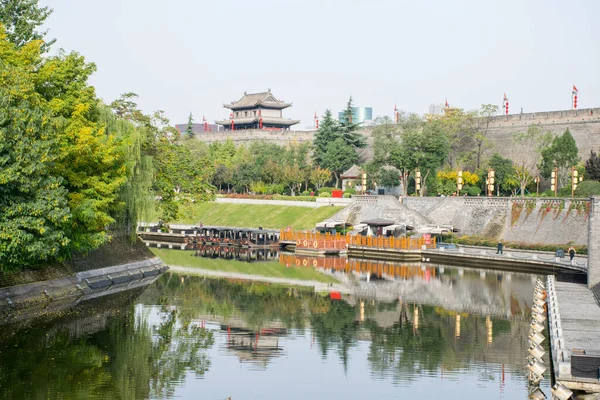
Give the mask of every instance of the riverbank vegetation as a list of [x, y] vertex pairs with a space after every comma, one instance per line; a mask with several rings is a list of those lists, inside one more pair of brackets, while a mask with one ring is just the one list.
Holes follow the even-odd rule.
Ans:
[[196, 268], [200, 270], [220, 271], [230, 273], [261, 276], [296, 280], [311, 281], [326, 283], [333, 283], [338, 282], [333, 278], [319, 272], [313, 268], [292, 266], [288, 268], [276, 261], [269, 262], [267, 261], [263, 262], [259, 261], [253, 262], [231, 262], [231, 260], [216, 258], [207, 258], [194, 256], [195, 252], [169, 249], [163, 249], [151, 248], [151, 251], [167, 264], [171, 266], [178, 266]]

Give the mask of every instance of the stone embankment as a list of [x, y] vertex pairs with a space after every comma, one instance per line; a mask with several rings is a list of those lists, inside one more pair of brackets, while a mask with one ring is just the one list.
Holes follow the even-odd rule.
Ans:
[[[0, 325], [27, 319], [48, 313], [58, 312], [69, 308], [84, 301], [146, 286], [152, 283], [169, 268], [159, 258], [154, 256], [143, 244], [125, 246], [118, 239], [114, 245], [110, 244], [86, 256], [77, 257], [71, 261], [64, 271], [73, 271], [70, 275], [65, 274], [61, 277], [0, 288]], [[124, 262], [119, 264], [117, 260]]]

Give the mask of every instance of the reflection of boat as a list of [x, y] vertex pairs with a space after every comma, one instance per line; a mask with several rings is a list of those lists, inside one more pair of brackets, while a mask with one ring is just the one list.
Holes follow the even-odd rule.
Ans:
[[196, 249], [196, 256], [204, 257], [217, 258], [251, 262], [254, 261], [266, 261], [278, 259], [279, 253], [277, 249], [269, 248], [248, 248], [213, 245], [199, 245]]
[[222, 331], [227, 331], [227, 339], [226, 346], [228, 351], [232, 351], [236, 354], [240, 361], [247, 361], [260, 364], [266, 366], [269, 360], [282, 354], [284, 349], [279, 345], [279, 337], [287, 335], [287, 329], [281, 328], [265, 328], [258, 331], [255, 331], [241, 327], [234, 327], [224, 324], [220, 326]]
[[279, 231], [275, 230], [258, 228], [244, 228], [217, 226], [207, 226], [167, 225], [154, 224], [156, 225], [139, 226], [138, 236], [145, 242], [147, 246], [181, 249], [195, 249], [199, 246], [210, 245], [225, 247], [260, 248], [269, 248], [279, 246]]

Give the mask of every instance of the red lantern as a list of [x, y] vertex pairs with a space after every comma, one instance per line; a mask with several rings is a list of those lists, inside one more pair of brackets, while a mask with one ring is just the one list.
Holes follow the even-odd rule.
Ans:
[[262, 129], [263, 127], [263, 119], [261, 116], [259, 119], [259, 129]]
[[509, 113], [509, 102], [507, 101], [505, 105], [505, 112], [507, 116]]
[[315, 119], [315, 126], [318, 131], [319, 128], [319, 120], [317, 119]]
[[574, 101], [573, 106], [575, 110], [577, 107], [577, 99], [578, 97], [575, 93], [574, 97]]
[[234, 126], [235, 128], [234, 121], [232, 118], [231, 125], [231, 130], [234, 130], [235, 129]]

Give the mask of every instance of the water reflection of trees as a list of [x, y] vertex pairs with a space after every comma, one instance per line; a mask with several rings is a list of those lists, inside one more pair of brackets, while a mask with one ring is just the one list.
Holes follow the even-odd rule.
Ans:
[[422, 374], [438, 374], [440, 370], [457, 371], [479, 362], [495, 364], [505, 363], [520, 370], [526, 344], [527, 322], [516, 320], [488, 319], [494, 325], [491, 331], [485, 316], [463, 314], [458, 332], [456, 313], [437, 306], [417, 305], [400, 301], [380, 302], [353, 296], [340, 301], [315, 293], [312, 289], [288, 287], [265, 283], [181, 276], [167, 273], [137, 298], [135, 306], [131, 297], [121, 302], [112, 300], [90, 307], [77, 316], [32, 324], [25, 329], [7, 328], [0, 337], [0, 398], [129, 398], [171, 397], [190, 371], [201, 377], [211, 366], [206, 350], [214, 344], [213, 333], [198, 326], [198, 321], [213, 318], [224, 323], [230, 320], [243, 321], [248, 331], [258, 331], [279, 324], [289, 329], [303, 330], [310, 324], [316, 345], [323, 357], [337, 356], [345, 369], [349, 366], [350, 354], [360, 341], [369, 342], [368, 361], [372, 374], [404, 382]]
[[[0, 338], [0, 398], [94, 398], [127, 399], [157, 397], [171, 397], [177, 384], [181, 382], [189, 370], [201, 376], [209, 369], [210, 363], [204, 350], [214, 343], [212, 333], [191, 325], [182, 323], [177, 311], [163, 310], [159, 322], [151, 324], [146, 315], [136, 312], [132, 303], [106, 311], [106, 304], [97, 304], [87, 309], [86, 313], [110, 313], [100, 331], [87, 334], [77, 327], [80, 318], [89, 318], [89, 314], [37, 324], [21, 330], [9, 330], [9, 334]], [[81, 336], [74, 336], [75, 331], [80, 331]]]
[[[323, 358], [336, 353], [345, 369], [348, 365], [349, 354], [358, 341], [365, 340], [370, 342], [368, 361], [374, 375], [390, 376], [399, 381], [407, 379], [421, 373], [436, 373], [440, 370], [455, 371], [479, 361], [499, 364], [506, 363], [520, 370], [526, 343], [525, 329], [514, 329], [525, 323], [519, 320], [510, 321], [499, 318], [490, 319], [493, 326], [492, 330], [487, 329], [486, 315], [462, 314], [460, 332], [456, 331], [456, 313], [437, 306], [418, 305], [402, 303], [398, 300], [389, 302], [362, 301], [354, 296], [348, 300], [336, 301], [302, 288], [292, 288], [265, 283], [191, 277], [179, 278], [175, 274], [171, 279], [163, 278], [154, 289], [170, 299], [170, 304], [179, 308], [182, 314], [191, 313], [190, 318], [200, 315], [204, 318], [212, 314], [226, 320], [230, 318], [240, 318], [252, 329], [259, 330], [271, 326], [276, 322], [282, 323], [288, 328], [304, 328], [309, 322], [317, 345]], [[504, 343], [495, 346], [496, 338], [505, 336], [512, 348], [505, 352]], [[396, 320], [392, 323], [380, 320], [382, 314], [395, 316]], [[415, 325], [414, 316], [414, 307], [418, 307], [418, 321]], [[361, 302], [364, 314], [361, 320]]]

